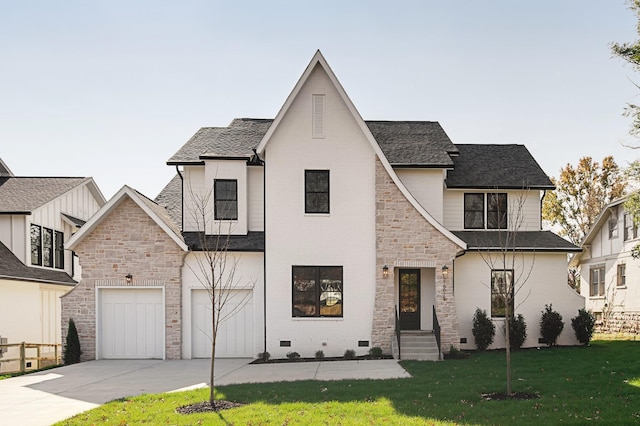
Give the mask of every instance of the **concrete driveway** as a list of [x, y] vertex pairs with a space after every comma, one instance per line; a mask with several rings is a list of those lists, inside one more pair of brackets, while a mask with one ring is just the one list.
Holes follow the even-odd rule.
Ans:
[[[210, 359], [192, 360], [100, 360], [62, 367], [0, 381], [0, 403], [1, 423], [8, 425], [49, 425], [118, 398], [148, 393], [157, 393], [184, 390], [207, 386], [209, 375]], [[313, 362], [251, 365], [251, 359], [216, 359], [216, 385], [244, 383], [308, 380], [373, 379], [407, 378], [411, 376], [394, 360]]]

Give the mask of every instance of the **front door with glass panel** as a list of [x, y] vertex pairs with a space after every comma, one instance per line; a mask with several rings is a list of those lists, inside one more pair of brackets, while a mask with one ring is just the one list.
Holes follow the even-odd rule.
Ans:
[[399, 272], [399, 312], [400, 328], [403, 330], [420, 330], [420, 271], [417, 269], [401, 269]]

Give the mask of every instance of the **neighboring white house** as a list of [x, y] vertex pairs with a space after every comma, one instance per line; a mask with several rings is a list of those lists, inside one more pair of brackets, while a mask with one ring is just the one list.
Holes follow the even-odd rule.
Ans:
[[640, 260], [632, 258], [631, 251], [640, 241], [640, 235], [631, 215], [624, 208], [625, 197], [614, 201], [605, 207], [582, 243], [583, 251], [572, 258], [570, 265], [579, 269], [580, 285], [581, 294], [586, 298], [586, 308], [595, 314], [599, 326], [603, 326], [609, 331], [633, 331], [639, 334], [640, 314]]
[[[66, 244], [77, 253], [83, 268], [83, 282], [63, 299], [63, 318], [73, 317], [78, 327], [85, 358], [188, 358], [209, 356], [209, 303], [196, 265], [203, 252], [203, 230], [209, 239], [229, 235], [229, 252], [237, 263], [231, 310], [239, 311], [225, 322], [218, 339], [218, 357], [254, 357], [263, 350], [278, 358], [293, 350], [307, 357], [322, 349], [326, 356], [340, 356], [349, 348], [361, 355], [376, 345], [391, 353], [398, 329], [440, 333], [442, 349], [475, 347], [470, 322], [477, 306], [488, 311], [499, 325], [504, 321], [504, 306], [496, 295], [496, 287], [512, 276], [519, 291], [514, 304], [516, 313], [523, 313], [529, 326], [526, 346], [538, 346], [538, 325], [544, 305], [552, 303], [568, 323], [585, 301], [566, 285], [567, 254], [581, 250], [551, 232], [541, 230], [541, 198], [553, 185], [523, 145], [455, 145], [436, 121], [363, 121], [321, 53], [317, 52], [274, 119], [235, 118], [227, 127], [203, 127], [167, 161], [178, 173], [154, 202], [126, 186]], [[501, 248], [501, 238], [516, 225], [514, 213], [523, 215], [513, 249], [520, 262], [514, 268], [488, 264], [482, 259]], [[194, 216], [202, 199], [208, 201], [204, 229]], [[576, 344], [571, 327], [566, 325], [559, 344]], [[499, 337], [493, 347], [505, 345]]]
[[[90, 217], [106, 202], [92, 178], [46, 177], [16, 177], [0, 159], [0, 337], [6, 338], [8, 343], [61, 343], [61, 312], [60, 297], [71, 289], [77, 283], [73, 278], [75, 270], [73, 252], [64, 249], [64, 242]], [[3, 355], [4, 359], [15, 358], [18, 352], [16, 348]], [[16, 366], [0, 365], [0, 372]]]

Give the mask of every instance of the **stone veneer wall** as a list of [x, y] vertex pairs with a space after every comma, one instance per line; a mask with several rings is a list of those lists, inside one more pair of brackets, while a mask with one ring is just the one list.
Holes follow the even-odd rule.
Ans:
[[96, 359], [96, 283], [109, 283], [126, 286], [125, 276], [130, 272], [133, 276], [132, 288], [147, 283], [163, 283], [165, 288], [165, 358], [170, 359], [180, 359], [182, 342], [181, 305], [181, 274], [185, 253], [137, 204], [127, 197], [91, 233], [83, 239], [76, 249], [82, 269], [82, 280], [73, 290], [62, 297], [62, 336], [63, 346], [66, 339], [69, 318], [73, 318], [78, 331], [82, 352], [81, 361]]
[[[372, 346], [379, 346], [386, 352], [390, 352], [395, 328], [395, 305], [396, 295], [394, 269], [396, 261], [411, 261], [434, 262], [438, 273], [442, 265], [447, 265], [450, 271], [446, 287], [441, 273], [435, 274], [435, 308], [441, 328], [441, 347], [444, 352], [448, 352], [450, 346], [459, 347], [459, 334], [455, 301], [452, 291], [453, 260], [460, 248], [431, 225], [410, 203], [395, 184], [380, 162], [376, 159], [376, 227], [377, 279], [376, 284], [374, 316], [372, 330]], [[389, 276], [385, 279], [382, 275], [383, 265], [389, 266]]]

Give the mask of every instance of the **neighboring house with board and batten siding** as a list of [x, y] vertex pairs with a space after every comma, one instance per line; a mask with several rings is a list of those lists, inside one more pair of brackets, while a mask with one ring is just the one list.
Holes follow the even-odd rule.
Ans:
[[[178, 173], [153, 202], [130, 188], [124, 188], [66, 244], [78, 253], [83, 269], [83, 282], [63, 299], [65, 315], [82, 317], [77, 322], [85, 358], [197, 358], [210, 356], [209, 332], [211, 307], [194, 266], [203, 252], [201, 233], [212, 239], [218, 234], [229, 235], [229, 251], [237, 265], [229, 317], [218, 334], [217, 357], [255, 357], [264, 350], [279, 359], [293, 350], [308, 358], [321, 349], [326, 356], [341, 356], [350, 348], [362, 355], [377, 346], [387, 353], [398, 353], [397, 337], [425, 348], [417, 350], [401, 345], [402, 358], [431, 359], [439, 357], [428, 346], [439, 334], [442, 350], [475, 348], [471, 327], [475, 308], [486, 309], [499, 327], [504, 321], [504, 306], [494, 295], [498, 280], [516, 275], [518, 271], [493, 270], [482, 261], [482, 253], [499, 251], [499, 236], [512, 224], [509, 218], [518, 205], [524, 217], [515, 249], [531, 272], [514, 303], [516, 313], [523, 313], [530, 328], [525, 346], [538, 346], [537, 324], [545, 304], [552, 303], [567, 321], [584, 306], [584, 299], [567, 286], [567, 254], [581, 250], [551, 232], [541, 230], [541, 198], [554, 186], [524, 146], [454, 144], [437, 121], [364, 121], [318, 50], [274, 119], [235, 118], [227, 127], [203, 127], [167, 161]], [[193, 219], [197, 199], [209, 198], [206, 230]], [[570, 326], [564, 329], [559, 344], [577, 344]], [[498, 336], [493, 347], [504, 347], [504, 340]], [[99, 236], [110, 235], [110, 242]]]

